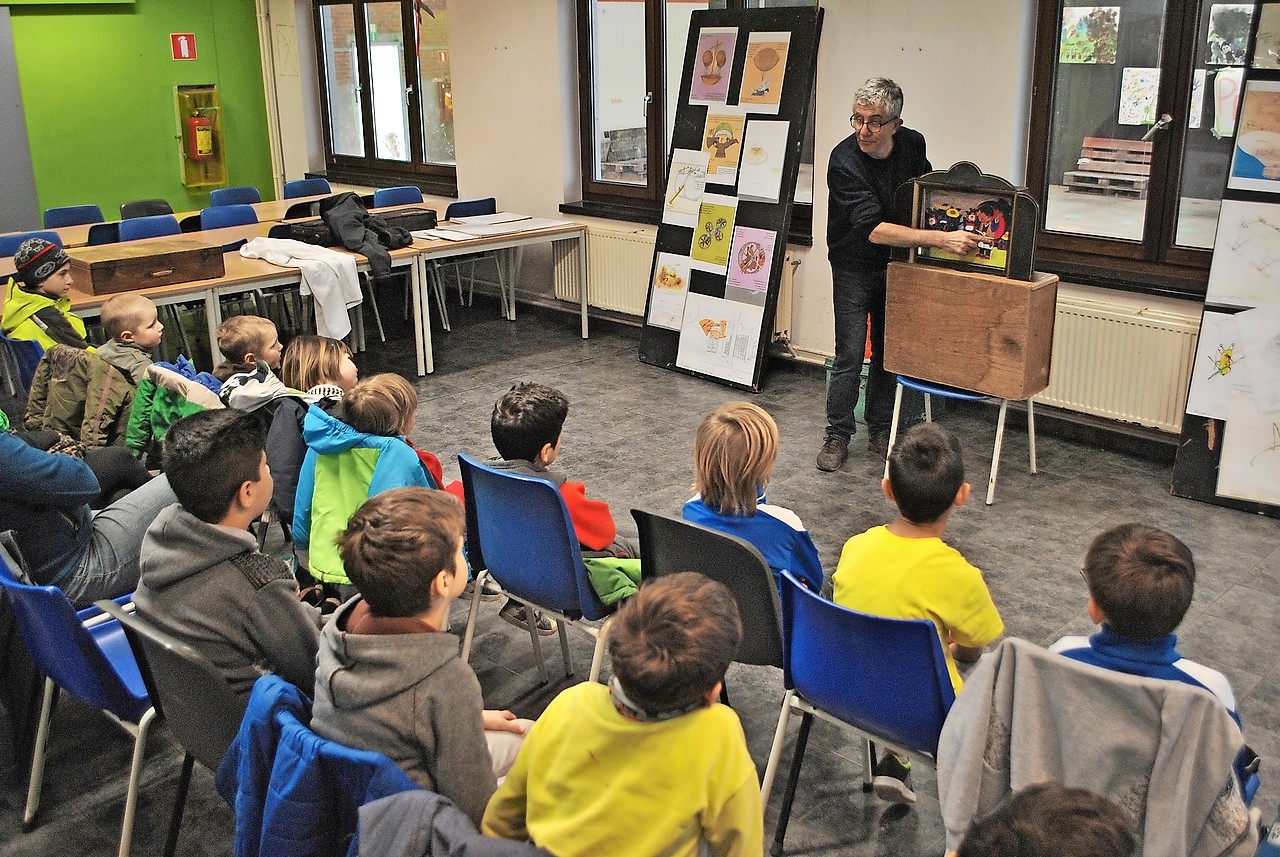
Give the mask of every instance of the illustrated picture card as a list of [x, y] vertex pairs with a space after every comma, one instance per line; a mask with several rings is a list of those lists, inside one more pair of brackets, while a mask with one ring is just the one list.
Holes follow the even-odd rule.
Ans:
[[1238, 330], [1238, 340], [1241, 357], [1248, 362], [1248, 378], [1253, 391], [1255, 407], [1259, 413], [1280, 416], [1280, 304], [1268, 304], [1237, 314], [1235, 318]]
[[1078, 6], [1062, 8], [1062, 27], [1058, 62], [1066, 64], [1116, 64], [1120, 10], [1118, 6], [1099, 7]]
[[1210, 7], [1209, 23], [1207, 32], [1208, 60], [1209, 65], [1220, 65], [1241, 66], [1245, 63], [1253, 9], [1253, 4], [1215, 4]]
[[1155, 108], [1159, 85], [1160, 69], [1133, 67], [1134, 68], [1123, 68], [1118, 111], [1118, 123], [1130, 125], [1154, 124], [1155, 119]]
[[975, 265], [1003, 273], [1008, 268], [1008, 250], [1011, 238], [1013, 206], [1011, 198], [994, 194], [952, 190], [948, 188], [924, 187], [917, 228], [934, 231], [950, 231], [963, 230], [975, 233], [979, 236], [978, 249], [973, 253], [962, 257], [936, 248], [920, 248], [918, 257]]
[[726, 275], [738, 201], [736, 197], [710, 193], [705, 193], [700, 206], [690, 253], [690, 263], [693, 268]]
[[721, 109], [708, 109], [703, 136], [703, 150], [708, 156], [707, 179], [710, 183], [731, 185], [736, 182], [745, 124], [745, 113]]
[[790, 42], [790, 32], [754, 32], [749, 35], [738, 102], [753, 112], [777, 114], [785, 77], [787, 56]]
[[1188, 128], [1196, 129], [1201, 127], [1207, 73], [1206, 69], [1195, 69], [1193, 73], [1192, 89], [1190, 99], [1188, 117]]
[[662, 222], [685, 227], [695, 227], [698, 211], [704, 191], [709, 155], [704, 151], [675, 148], [673, 152], [664, 198]]
[[1236, 120], [1243, 80], [1243, 69], [1238, 67], [1223, 67], [1214, 75], [1213, 88], [1214, 110], [1213, 132], [1220, 140], [1234, 136]]
[[747, 124], [742, 154], [739, 166], [738, 195], [740, 199], [773, 203], [779, 203], [784, 163], [787, 151], [787, 141], [790, 123], [784, 120], [760, 120], [754, 119]]
[[688, 257], [670, 253], [660, 252], [657, 257], [654, 281], [651, 285], [651, 294], [647, 323], [651, 325], [677, 331], [681, 328], [691, 269]]
[[1217, 495], [1238, 499], [1280, 505], [1280, 414], [1259, 414], [1251, 397], [1237, 395], [1230, 398], [1224, 430], [1217, 488]]
[[1218, 305], [1251, 307], [1267, 303], [1280, 302], [1280, 208], [1272, 204], [1231, 200], [1222, 200], [1215, 243], [1217, 250], [1212, 257], [1205, 302]]
[[676, 365], [681, 368], [714, 376], [733, 382], [747, 385], [752, 384], [764, 307], [691, 292], [687, 297], [677, 350]]
[[1232, 189], [1261, 191], [1275, 193], [1280, 191], [1280, 81], [1250, 80], [1246, 86], [1240, 109], [1239, 124], [1227, 186]]
[[1280, 70], [1280, 3], [1264, 3], [1259, 8], [1259, 20], [1251, 66], [1255, 69]]
[[734, 230], [726, 280], [728, 286], [756, 293], [764, 293], [768, 287], [777, 232], [765, 229], [738, 226]]
[[689, 97], [689, 104], [725, 104], [732, 70], [738, 31], [736, 27], [702, 28], [699, 32], [697, 50], [694, 57]]
[[1192, 368], [1186, 410], [1188, 414], [1217, 419], [1226, 419], [1229, 399], [1233, 395], [1251, 396], [1252, 390], [1249, 383], [1246, 362], [1239, 357], [1239, 334], [1235, 315], [1206, 310], [1203, 315], [1195, 359]]

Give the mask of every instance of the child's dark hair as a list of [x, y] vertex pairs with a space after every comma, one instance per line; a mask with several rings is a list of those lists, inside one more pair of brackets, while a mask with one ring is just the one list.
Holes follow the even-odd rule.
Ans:
[[170, 426], [163, 442], [163, 469], [178, 500], [187, 511], [202, 521], [216, 523], [224, 518], [243, 484], [258, 481], [265, 444], [265, 432], [257, 415], [230, 408], [201, 411], [184, 418]]
[[342, 402], [342, 419], [358, 431], [373, 435], [392, 436], [404, 434], [417, 409], [418, 401], [417, 391], [409, 381], [394, 373], [380, 373], [359, 381], [344, 396]]
[[1087, 552], [1083, 569], [1091, 597], [1105, 616], [1105, 625], [1116, 633], [1134, 639], [1156, 639], [1172, 633], [1180, 623], [1191, 603], [1194, 592], [1195, 566], [1191, 552], [1181, 540], [1159, 528], [1137, 523], [1125, 523], [1104, 531], [1093, 540]]
[[344, 568], [374, 614], [383, 617], [411, 617], [421, 614], [431, 607], [431, 583], [442, 569], [453, 573], [455, 555], [463, 536], [464, 514], [460, 502], [450, 493], [417, 486], [392, 489], [369, 498], [352, 516], [346, 530], [337, 537]]
[[513, 386], [496, 402], [491, 419], [491, 433], [494, 444], [500, 456], [505, 460], [521, 459], [531, 461], [535, 460], [545, 445], [555, 445], [559, 439], [569, 408], [568, 398], [557, 389], [538, 383], [523, 382]]
[[949, 432], [933, 423], [922, 423], [913, 427], [897, 440], [889, 455], [888, 477], [899, 511], [906, 520], [914, 524], [929, 524], [936, 521], [951, 508], [964, 481], [964, 467], [959, 441]]
[[723, 677], [738, 648], [743, 631], [735, 599], [724, 585], [694, 572], [682, 572], [646, 581], [617, 613], [609, 636], [609, 650], [613, 671], [628, 698], [650, 715], [688, 708], [704, 697]]
[[1129, 857], [1135, 852], [1136, 844], [1127, 819], [1118, 806], [1103, 797], [1079, 788], [1068, 788], [1053, 781], [1030, 786], [1010, 796], [989, 814], [971, 824], [957, 852], [957, 857]]

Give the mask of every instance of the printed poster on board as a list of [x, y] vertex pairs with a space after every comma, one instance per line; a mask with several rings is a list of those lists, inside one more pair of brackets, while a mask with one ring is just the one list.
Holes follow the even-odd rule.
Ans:
[[1232, 189], [1261, 191], [1273, 193], [1280, 192], [1280, 81], [1250, 80], [1246, 86], [1240, 110], [1239, 124], [1227, 186]]
[[786, 70], [786, 62], [790, 39], [790, 32], [754, 32], [749, 35], [738, 102], [740, 106], [746, 106], [751, 112], [777, 114]]
[[726, 285], [756, 293], [764, 293], [768, 287], [776, 236], [776, 232], [770, 230], [739, 226], [734, 229], [726, 281]]
[[727, 100], [727, 95], [733, 64], [738, 31], [736, 27], [722, 28], [702, 28], [699, 32], [697, 48], [694, 58], [688, 102], [692, 104], [724, 104]]
[[745, 124], [745, 114], [739, 110], [723, 109], [708, 109], [703, 135], [703, 150], [708, 156], [707, 181], [716, 184], [732, 185], [736, 182]]
[[661, 251], [658, 255], [647, 320], [650, 325], [678, 331], [681, 326], [690, 276], [690, 261], [688, 257]]
[[690, 292], [687, 297], [677, 350], [676, 366], [745, 385], [752, 384], [760, 333], [763, 323], [763, 307]]
[[662, 222], [691, 228], [696, 225], [697, 215], [704, 191], [709, 156], [705, 151], [678, 149], [673, 150], [664, 199]]
[[790, 122], [783, 120], [762, 120], [754, 119], [747, 124], [743, 151], [739, 167], [738, 194], [740, 199], [773, 203], [779, 203], [783, 167], [787, 151], [787, 139]]
[[707, 193], [703, 198], [699, 211], [697, 225], [694, 230], [690, 255], [690, 263], [693, 268], [726, 275], [738, 201], [736, 197]]

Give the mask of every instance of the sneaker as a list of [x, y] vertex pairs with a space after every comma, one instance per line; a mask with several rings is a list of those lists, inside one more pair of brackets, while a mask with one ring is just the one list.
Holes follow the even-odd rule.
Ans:
[[[509, 598], [499, 614], [502, 619], [524, 630], [528, 629], [526, 618], [526, 607]], [[557, 632], [557, 625], [555, 621], [545, 616], [538, 615], [535, 611], [537, 632], [541, 636], [548, 636]]]
[[873, 788], [878, 797], [891, 802], [901, 804], [909, 804], [916, 802], [916, 795], [911, 784], [911, 760], [901, 760], [893, 752], [884, 751], [873, 769]]
[[816, 460], [817, 469], [827, 472], [837, 471], [846, 459], [848, 454], [848, 440], [828, 435], [825, 440]]
[[868, 448], [882, 459], [887, 459], [889, 447], [889, 433], [878, 433], [870, 436], [868, 440]]
[[[492, 578], [487, 577], [481, 589], [480, 600], [486, 602], [490, 602], [495, 601], [503, 597], [502, 590]], [[474, 591], [474, 579], [468, 581], [464, 588], [462, 598], [465, 600], [470, 600]]]

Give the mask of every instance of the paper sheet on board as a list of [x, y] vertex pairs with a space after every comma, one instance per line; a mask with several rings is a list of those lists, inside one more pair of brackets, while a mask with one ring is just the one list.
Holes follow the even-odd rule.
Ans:
[[1280, 208], [1273, 204], [1223, 199], [1215, 242], [1217, 250], [1212, 256], [1206, 298], [1207, 303], [1252, 307], [1260, 304], [1280, 302]]
[[1235, 315], [1206, 310], [1203, 315], [1196, 356], [1192, 368], [1186, 409], [1189, 414], [1218, 419], [1225, 419], [1231, 395], [1251, 396], [1247, 361], [1241, 360], [1239, 353], [1239, 334]]
[[784, 121], [753, 120], [747, 124], [743, 151], [739, 166], [738, 195], [740, 199], [773, 203], [779, 202], [783, 166], [787, 149], [787, 140], [790, 122]]
[[736, 383], [752, 384], [764, 309], [755, 305], [733, 302], [707, 295], [688, 293], [686, 300], [678, 345], [676, 365], [681, 368], [699, 372]]
[[706, 151], [675, 148], [673, 152], [664, 198], [662, 222], [691, 228], [696, 226], [698, 209], [704, 193], [709, 156]]
[[1253, 391], [1255, 408], [1263, 415], [1277, 415], [1280, 411], [1280, 304], [1268, 304], [1237, 314], [1235, 318], [1238, 327], [1240, 352], [1244, 360], [1248, 361], [1248, 377]]
[[1226, 417], [1216, 493], [1221, 496], [1272, 504], [1280, 504], [1280, 414], [1258, 414], [1251, 397], [1236, 395], [1231, 397]]
[[690, 278], [689, 257], [663, 252], [658, 254], [654, 280], [651, 286], [647, 323], [654, 326], [677, 331], [681, 328]]

